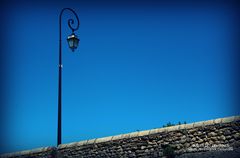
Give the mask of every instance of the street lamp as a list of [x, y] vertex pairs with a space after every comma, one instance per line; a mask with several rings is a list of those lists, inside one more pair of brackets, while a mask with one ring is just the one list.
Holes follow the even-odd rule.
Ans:
[[62, 43], [61, 45], [62, 37], [61, 31], [62, 27], [61, 25], [62, 21], [62, 15], [65, 10], [67, 10], [73, 13], [75, 16], [77, 20], [77, 24], [74, 28], [72, 25], [74, 24], [74, 20], [72, 19], [68, 19], [68, 25], [71, 30], [72, 30], [72, 34], [68, 36], [67, 41], [70, 49], [73, 51], [77, 48], [78, 45], [80, 40], [78, 38], [74, 33], [74, 31], [78, 30], [80, 22], [78, 17], [74, 10], [73, 10], [70, 8], [63, 8], [60, 13], [59, 20], [59, 73], [58, 98], [58, 121], [57, 138], [57, 145], [61, 144], [61, 120], [62, 110], [61, 112], [62, 106], [62, 67], [63, 69], [62, 62]]
[[79, 41], [78, 37], [73, 33], [72, 34], [68, 36], [67, 40], [69, 45], [69, 48], [74, 52], [75, 49], [77, 48]]

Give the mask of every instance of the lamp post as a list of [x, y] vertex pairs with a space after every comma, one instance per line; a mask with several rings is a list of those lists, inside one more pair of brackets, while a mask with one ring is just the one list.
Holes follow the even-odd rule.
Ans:
[[65, 10], [67, 10], [73, 13], [75, 16], [77, 20], [77, 24], [74, 28], [72, 25], [74, 24], [74, 20], [72, 19], [68, 19], [68, 25], [71, 30], [72, 30], [72, 34], [68, 36], [67, 41], [70, 49], [73, 51], [77, 48], [79, 41], [78, 37], [74, 34], [74, 31], [78, 30], [80, 22], [78, 17], [74, 10], [70, 8], [63, 8], [60, 13], [59, 20], [59, 69], [58, 94], [58, 121], [57, 138], [57, 145], [61, 144], [61, 130], [62, 132], [61, 124], [62, 106], [62, 67], [63, 69], [62, 60], [62, 46], [61, 41], [62, 43], [62, 36], [61, 32], [62, 26], [61, 27], [62, 21], [62, 15]]

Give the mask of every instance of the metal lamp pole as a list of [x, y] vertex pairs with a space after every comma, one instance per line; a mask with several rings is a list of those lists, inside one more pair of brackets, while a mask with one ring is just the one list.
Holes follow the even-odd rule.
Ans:
[[62, 40], [62, 36], [61, 32], [62, 26], [61, 27], [62, 19], [62, 15], [65, 10], [67, 10], [73, 13], [75, 16], [77, 20], [77, 25], [74, 27], [71, 25], [74, 24], [74, 20], [72, 19], [68, 19], [68, 25], [69, 27], [72, 31], [72, 33], [67, 39], [70, 49], [73, 51], [77, 48], [79, 41], [79, 40], [75, 34], [74, 35], [74, 31], [78, 30], [80, 22], [78, 17], [74, 10], [70, 8], [63, 8], [60, 13], [59, 20], [59, 73], [58, 90], [58, 121], [57, 138], [57, 145], [61, 144], [61, 135], [62, 129], [61, 125], [62, 125], [61, 121], [62, 115], [62, 67], [63, 69], [62, 60], [62, 43], [61, 45]]

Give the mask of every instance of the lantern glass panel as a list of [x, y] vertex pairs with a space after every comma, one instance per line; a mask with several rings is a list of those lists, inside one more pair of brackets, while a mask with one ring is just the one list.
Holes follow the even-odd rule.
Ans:
[[76, 49], [78, 47], [79, 39], [75, 38], [73, 44], [73, 45]]
[[73, 46], [73, 39], [68, 39], [68, 43], [70, 48], [74, 47]]

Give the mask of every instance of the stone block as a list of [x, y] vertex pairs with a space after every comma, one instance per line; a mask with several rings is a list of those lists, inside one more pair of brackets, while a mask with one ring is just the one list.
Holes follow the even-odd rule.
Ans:
[[17, 154], [21, 155], [25, 155], [30, 154], [30, 151], [28, 150], [24, 151], [21, 151]]
[[112, 140], [113, 136], [108, 136], [110, 137], [97, 138], [95, 142], [96, 143], [100, 143], [110, 141]]
[[235, 117], [233, 116], [231, 117], [227, 117], [222, 119], [222, 123], [229, 123], [234, 121]]
[[158, 133], [158, 129], [153, 129], [149, 131], [150, 136], [151, 134], [155, 134]]
[[117, 136], [113, 136], [112, 139], [113, 140], [118, 140], [122, 138], [122, 135], [115, 135]]
[[204, 121], [204, 125], [213, 125], [214, 124], [214, 120], [207, 120], [209, 121]]
[[216, 124], [222, 123], [222, 118], [220, 118], [213, 120], [215, 125]]
[[192, 122], [191, 124], [187, 124], [185, 125], [185, 129], [190, 129], [194, 127]]
[[185, 125], [187, 124], [183, 124], [181, 125], [177, 125], [179, 126], [179, 130], [184, 129], [185, 129]]
[[179, 130], [179, 125], [175, 125], [177, 126], [166, 127], [168, 128], [165, 130], [169, 131], [167, 132]]
[[121, 139], [126, 139], [130, 137], [130, 134], [122, 134], [121, 137]]
[[217, 136], [217, 133], [213, 132], [211, 132], [207, 134], [209, 138], [210, 137], [214, 137]]
[[139, 132], [132, 132], [131, 134], [130, 132], [129, 138], [137, 137]]
[[197, 122], [193, 123], [193, 127], [203, 127], [204, 125], [204, 121], [200, 121], [202, 122]]
[[239, 121], [240, 120], [240, 116], [235, 116], [234, 119], [234, 121]]
[[233, 137], [237, 142], [240, 138], [240, 133], [237, 133], [233, 135]]
[[158, 133], [165, 132], [167, 131], [167, 127], [163, 128], [159, 128], [158, 130]]
[[90, 144], [94, 144], [96, 140], [96, 139], [97, 138], [88, 140], [86, 144], [89, 145]]
[[67, 144], [60, 144], [60, 146], [59, 144], [57, 148], [59, 149], [62, 149], [67, 147]]
[[144, 136], [149, 135], [150, 130], [146, 130], [144, 131], [140, 131], [138, 134], [138, 136]]
[[27, 155], [33, 153], [38, 153], [47, 151], [49, 148], [47, 147], [42, 147], [44, 148], [39, 148], [31, 150], [27, 150], [18, 152], [19, 155]]
[[88, 141], [86, 140], [82, 141], [81, 141], [71, 145], [72, 146], [81, 146], [86, 145]]

